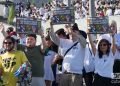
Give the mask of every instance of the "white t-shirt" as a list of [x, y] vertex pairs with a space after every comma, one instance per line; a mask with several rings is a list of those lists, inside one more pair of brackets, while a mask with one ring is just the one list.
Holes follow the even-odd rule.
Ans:
[[45, 10], [42, 6], [39, 10], [40, 15], [44, 15], [45, 11]]
[[[69, 72], [74, 73], [82, 74], [82, 71], [84, 62], [84, 58], [85, 48], [82, 47], [80, 43], [79, 43], [71, 49], [66, 55], [64, 58], [62, 68], [64, 73], [64, 71], [65, 71]], [[60, 46], [62, 49], [63, 47], [65, 52], [64, 53], [75, 43], [77, 42], [72, 42], [71, 40], [67, 39], [60, 39]]]
[[115, 41], [116, 45], [120, 47], [120, 32], [119, 34], [115, 34]]
[[100, 75], [101, 76], [111, 78], [113, 78], [112, 73], [113, 75], [113, 69], [114, 61], [116, 54], [116, 52], [114, 56], [111, 50], [108, 56], [107, 55], [103, 55], [103, 57], [101, 58], [99, 58], [98, 53], [97, 51], [96, 54], [94, 58], [95, 58], [95, 73]]
[[29, 17], [29, 15], [30, 11], [28, 10], [24, 10], [21, 14], [22, 16]]
[[86, 72], [93, 72], [95, 68], [94, 62], [94, 58], [92, 54], [92, 52], [87, 43], [85, 50], [85, 54], [84, 63], [84, 67]]
[[50, 50], [51, 51], [48, 51], [47, 55], [43, 58], [45, 58], [44, 63], [44, 70], [45, 74], [44, 75], [44, 79], [47, 80], [54, 81], [54, 77], [53, 72], [51, 66], [53, 59], [56, 53], [55, 52]]
[[112, 16], [112, 9], [108, 9], [106, 12], [106, 16]]
[[120, 15], [120, 9], [115, 9], [114, 15]]

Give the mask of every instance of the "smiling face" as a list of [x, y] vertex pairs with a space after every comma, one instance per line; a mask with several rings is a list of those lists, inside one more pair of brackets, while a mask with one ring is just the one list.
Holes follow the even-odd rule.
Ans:
[[5, 39], [3, 43], [3, 48], [4, 46], [5, 50], [10, 52], [10, 51], [14, 50], [14, 45], [15, 45], [11, 39]]
[[110, 49], [110, 44], [107, 40], [103, 39], [99, 42], [98, 49], [98, 50], [104, 54], [106, 54]]
[[99, 47], [100, 45], [100, 50], [105, 53], [106, 53], [106, 52], [108, 48], [108, 47], [107, 43], [103, 42], [101, 43], [100, 43]]
[[36, 39], [34, 37], [30, 36], [26, 38], [26, 46], [29, 47], [34, 47], [36, 44]]

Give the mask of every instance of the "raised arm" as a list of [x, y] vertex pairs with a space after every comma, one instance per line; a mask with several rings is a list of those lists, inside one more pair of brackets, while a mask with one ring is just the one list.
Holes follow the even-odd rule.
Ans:
[[92, 51], [95, 56], [96, 53], [96, 46], [95, 46], [91, 37], [91, 34], [89, 34], [89, 28], [87, 31], [88, 38], [91, 45]]
[[5, 31], [5, 30], [4, 26], [2, 22], [0, 22], [0, 30], [4, 37], [7, 37], [8, 35]]
[[39, 31], [39, 34], [41, 38], [41, 44], [40, 48], [43, 53], [45, 52], [46, 46], [45, 38], [43, 32], [41, 28]]
[[54, 32], [53, 25], [51, 24], [50, 23], [51, 27], [49, 31], [49, 34], [51, 38], [51, 39], [55, 44], [59, 46], [60, 44], [60, 40], [56, 35]]
[[78, 34], [78, 40], [83, 47], [85, 48], [87, 43], [86, 39], [80, 34], [79, 36]]
[[111, 33], [112, 41], [111, 48], [114, 56], [115, 53], [117, 48], [116, 48], [114, 35], [116, 34], [113, 32]]
[[71, 39], [75, 41], [77, 40], [81, 45], [82, 47], [86, 47], [86, 42], [87, 44], [86, 40], [82, 35], [79, 30], [74, 30], [74, 28], [75, 27], [71, 26], [71, 24], [69, 24], [64, 27], [66, 27], [66, 31], [69, 35], [69, 39]]

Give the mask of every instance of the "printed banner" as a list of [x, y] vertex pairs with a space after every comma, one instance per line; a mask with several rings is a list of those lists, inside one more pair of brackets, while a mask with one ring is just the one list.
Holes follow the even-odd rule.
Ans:
[[103, 18], [98, 17], [94, 17], [92, 18], [88, 18], [87, 22], [89, 27], [90, 27], [90, 33], [96, 33], [100, 34], [103, 33], [107, 33], [111, 32], [110, 28], [109, 27], [108, 18], [106, 17], [101, 17]]
[[74, 10], [69, 8], [62, 9], [62, 8], [59, 10], [54, 10], [53, 15], [53, 17], [51, 19], [53, 25], [56, 24], [70, 24], [75, 22], [74, 14]]
[[24, 33], [28, 34], [29, 33], [33, 33], [37, 34], [39, 29], [40, 27], [41, 29], [41, 21], [35, 20], [37, 19], [27, 18], [21, 17], [17, 17], [16, 20], [16, 29], [18, 33]]

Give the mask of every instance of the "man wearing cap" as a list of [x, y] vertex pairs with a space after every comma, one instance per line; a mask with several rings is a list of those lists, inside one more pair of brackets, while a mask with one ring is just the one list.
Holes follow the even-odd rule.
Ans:
[[60, 82], [60, 86], [82, 86], [82, 73], [83, 67], [84, 57], [86, 42], [85, 38], [79, 33], [79, 28], [78, 30], [77, 24], [75, 24], [71, 27], [72, 26], [66, 26], [68, 27], [64, 30], [69, 34], [69, 39], [66, 39], [58, 38], [55, 34], [53, 30], [52, 24], [51, 26], [51, 30], [49, 32], [50, 35], [52, 40], [53, 40], [53, 42], [59, 46], [59, 47], [64, 48], [65, 52], [64, 51], [64, 55], [66, 51], [71, 47], [72, 47], [68, 52], [63, 58], [62, 70], [63, 74]]

